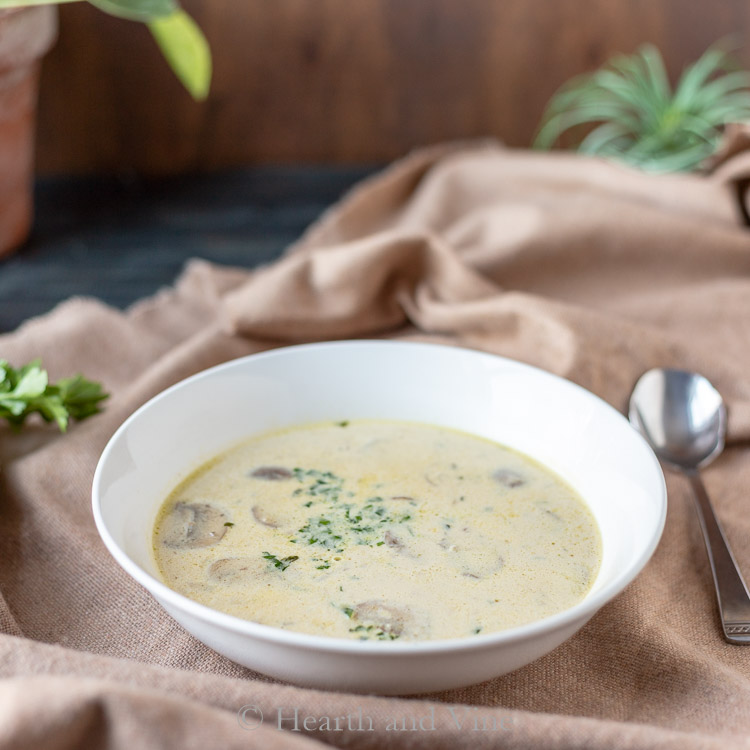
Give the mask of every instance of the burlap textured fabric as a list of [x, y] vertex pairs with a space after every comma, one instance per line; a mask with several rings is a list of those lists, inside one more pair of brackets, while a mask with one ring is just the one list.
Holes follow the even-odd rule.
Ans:
[[[572, 639], [544, 658], [514, 673], [483, 684], [417, 699], [390, 699], [318, 692], [278, 684], [230, 663], [187, 635], [112, 560], [97, 537], [90, 509], [90, 484], [100, 451], [120, 422], [149, 397], [185, 376], [228, 359], [295, 342], [348, 337], [387, 337], [452, 343], [509, 356], [560, 374], [590, 389], [621, 410], [639, 373], [658, 364], [698, 369], [710, 377], [730, 403], [730, 442], [726, 452], [704, 475], [741, 565], [750, 578], [750, 453], [744, 441], [750, 436], [750, 235], [742, 221], [734, 184], [745, 172], [731, 165], [737, 154], [709, 176], [651, 176], [593, 159], [509, 151], [489, 143], [432, 149], [415, 154], [358, 188], [317, 223], [281, 261], [252, 272], [193, 262], [175, 286], [121, 314], [92, 300], [76, 299], [0, 338], [0, 355], [16, 364], [41, 355], [54, 378], [81, 371], [104, 382], [113, 395], [104, 413], [60, 436], [44, 426], [16, 435], [0, 428], [0, 633], [0, 748], [259, 748], [336, 746], [354, 748], [539, 748], [748, 747], [750, 732], [750, 648], [727, 645], [720, 636], [710, 574], [685, 483], [669, 475], [669, 513], [662, 542], [643, 574]], [[249, 704], [261, 709], [266, 720], [253, 731], [237, 712]], [[294, 731], [294, 709], [300, 717], [318, 717], [310, 731]], [[370, 721], [339, 722], [340, 732], [321, 719], [350, 715]]]

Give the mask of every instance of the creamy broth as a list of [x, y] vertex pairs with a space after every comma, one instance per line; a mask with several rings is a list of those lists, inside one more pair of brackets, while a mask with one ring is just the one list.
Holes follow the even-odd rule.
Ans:
[[301, 426], [253, 438], [201, 466], [171, 493], [158, 514], [152, 539], [156, 563], [168, 587], [217, 610], [260, 623], [306, 633], [366, 640], [416, 640], [460, 637], [502, 630], [548, 616], [577, 604], [591, 587], [600, 565], [600, 535], [593, 516], [577, 493], [557, 476], [531, 459], [490, 441], [446, 428], [395, 421], [358, 420]]

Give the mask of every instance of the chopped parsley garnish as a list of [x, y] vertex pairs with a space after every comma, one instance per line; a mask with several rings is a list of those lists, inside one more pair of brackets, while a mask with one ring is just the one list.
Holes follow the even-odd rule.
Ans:
[[361, 633], [360, 640], [368, 640], [372, 637], [381, 640], [396, 640], [399, 636], [399, 634], [384, 630], [382, 627], [375, 625], [360, 625], [349, 629], [349, 632], [356, 633]]
[[328, 471], [323, 472], [314, 469], [308, 470], [300, 468], [295, 468], [292, 472], [298, 481], [307, 485], [303, 490], [304, 494], [313, 497], [324, 497], [333, 502], [337, 501], [342, 491], [343, 479]]
[[300, 557], [296, 555], [287, 557], [280, 559], [276, 556], [268, 552], [263, 552], [262, 557], [270, 562], [269, 564], [283, 572], [285, 570], [295, 561]]
[[234, 523], [230, 522], [225, 522], [223, 525], [226, 527], [233, 527], [234, 525]]
[[[316, 513], [308, 517], [305, 522], [288, 540], [293, 543], [322, 548], [339, 555], [352, 545], [376, 547], [384, 545], [383, 536], [384, 529], [393, 524], [405, 524], [413, 518], [409, 512], [404, 514], [402, 504], [398, 511], [390, 509], [382, 496], [371, 496], [360, 504], [346, 500], [355, 497], [355, 493], [345, 489], [345, 480], [331, 471], [296, 467], [292, 473], [300, 485], [292, 492], [292, 496], [307, 496], [308, 500], [301, 503], [302, 507], [309, 508], [315, 506]], [[321, 563], [314, 568], [323, 571], [329, 568], [337, 558], [312, 558], [313, 563]], [[407, 526], [407, 530], [413, 534], [412, 530]], [[412, 500], [411, 505], [418, 505]]]

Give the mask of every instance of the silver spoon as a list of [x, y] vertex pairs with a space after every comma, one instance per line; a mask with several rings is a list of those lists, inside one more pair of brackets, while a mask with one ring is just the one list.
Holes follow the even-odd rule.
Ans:
[[630, 398], [629, 420], [644, 436], [660, 460], [668, 467], [683, 473], [690, 482], [713, 576], [725, 639], [730, 643], [750, 645], [750, 595], [697, 470], [713, 461], [723, 451], [726, 429], [726, 410], [721, 396], [706, 378], [694, 373], [670, 369], [655, 369], [647, 372], [638, 380]]

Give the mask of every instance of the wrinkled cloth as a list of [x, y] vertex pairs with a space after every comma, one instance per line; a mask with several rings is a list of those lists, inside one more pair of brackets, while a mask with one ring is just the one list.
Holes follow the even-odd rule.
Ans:
[[[573, 380], [623, 411], [636, 377], [653, 366], [699, 369], [713, 381], [729, 404], [729, 433], [727, 451], [705, 471], [705, 481], [741, 566], [750, 577], [750, 289], [750, 239], [737, 187], [748, 171], [731, 166], [748, 152], [732, 153], [708, 175], [652, 176], [614, 164], [568, 154], [533, 154], [478, 142], [420, 150], [352, 190], [274, 264], [251, 271], [192, 261], [174, 287], [121, 313], [92, 299], [73, 299], [0, 339], [0, 356], [18, 364], [40, 356], [54, 379], [80, 371], [103, 382], [112, 395], [105, 412], [59, 435], [47, 425], [31, 425], [18, 435], [0, 428], [0, 749], [13, 748], [325, 748], [738, 748], [750, 746], [750, 648], [728, 645], [721, 637], [711, 576], [686, 482], [668, 474], [669, 510], [662, 541], [642, 575], [565, 644], [525, 668], [482, 684], [412, 699], [348, 695], [286, 686], [231, 663], [188, 635], [111, 559], [94, 529], [89, 493], [98, 456], [115, 429], [135, 408], [169, 385], [208, 366], [270, 348], [306, 341], [363, 337], [442, 342], [510, 356]], [[323, 717], [364, 716], [370, 723], [329, 726]], [[246, 706], [258, 707], [266, 718], [257, 729], [249, 729]], [[294, 728], [293, 714], [317, 719]]]

